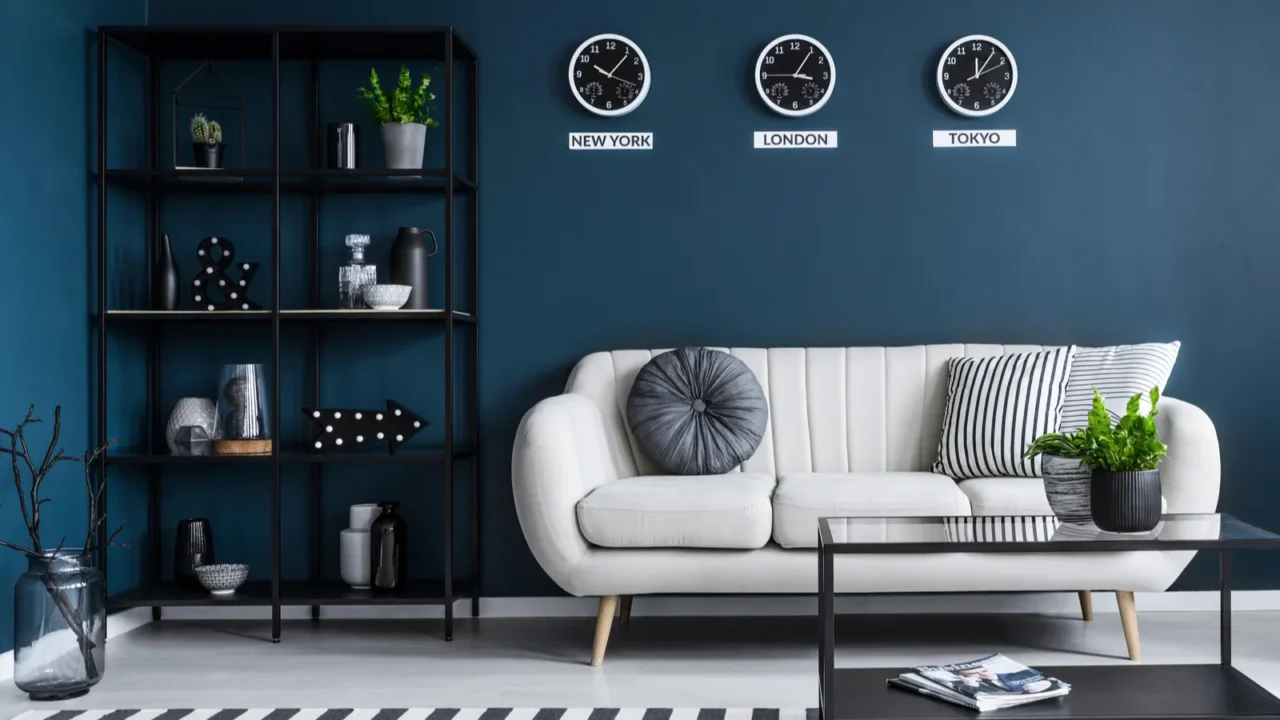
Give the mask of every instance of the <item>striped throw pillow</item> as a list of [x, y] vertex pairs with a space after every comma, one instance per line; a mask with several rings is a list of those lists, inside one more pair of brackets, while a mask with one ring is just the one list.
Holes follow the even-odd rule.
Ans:
[[1079, 348], [1074, 358], [1063, 407], [1061, 430], [1067, 432], [1086, 426], [1093, 398], [1093, 387], [1097, 387], [1113, 416], [1113, 421], [1118, 420], [1127, 400], [1135, 394], [1147, 394], [1153, 386], [1159, 388], [1162, 395], [1170, 377], [1180, 349], [1180, 342], [1153, 343], [1095, 348]]
[[957, 480], [979, 477], [1017, 476], [1040, 477], [1041, 458], [1023, 459], [1026, 446], [1040, 435], [1057, 430], [1076, 346], [1071, 346], [1037, 353], [1023, 353], [981, 358], [954, 358], [949, 361], [949, 384], [941, 437], [934, 472], [946, 474]]

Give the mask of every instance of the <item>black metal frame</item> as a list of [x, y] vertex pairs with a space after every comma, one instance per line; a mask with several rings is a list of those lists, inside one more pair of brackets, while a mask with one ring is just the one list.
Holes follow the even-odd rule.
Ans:
[[[141, 452], [108, 453], [96, 479], [103, 484], [110, 466], [141, 465], [147, 467], [149, 568], [148, 583], [108, 599], [110, 609], [150, 606], [157, 621], [164, 606], [240, 605], [272, 607], [272, 642], [280, 641], [282, 606], [310, 606], [312, 620], [319, 620], [321, 605], [443, 605], [445, 640], [453, 639], [453, 602], [470, 597], [472, 617], [479, 614], [478, 229], [478, 65], [474, 51], [450, 28], [219, 28], [101, 27], [98, 32], [97, 195], [98, 200], [96, 326], [97, 437], [100, 443], [108, 438], [108, 336], [117, 323], [146, 323], [148, 348], [147, 433]], [[326, 324], [347, 322], [417, 323], [444, 331], [444, 446], [389, 455], [317, 455], [300, 448], [282, 447], [280, 436], [281, 327], [286, 323], [306, 323], [310, 330], [311, 402], [320, 405], [321, 342]], [[161, 200], [171, 193], [268, 193], [272, 195], [272, 297], [269, 310], [237, 312], [123, 310], [108, 307], [108, 185], [144, 191], [149, 218], [147, 259], [149, 268], [159, 233]], [[328, 463], [435, 463], [443, 466], [444, 575], [440, 581], [411, 581], [403, 592], [372, 595], [320, 579], [322, 564], [320, 517], [324, 468]], [[273, 450], [269, 457], [182, 457], [163, 454], [160, 396], [161, 359], [159, 339], [167, 323], [270, 322], [274, 395]], [[320, 198], [327, 193], [416, 193], [444, 195], [445, 308], [430, 311], [362, 312], [320, 309]], [[160, 509], [162, 472], [168, 467], [211, 463], [270, 463], [272, 475], [271, 581], [246, 583], [233, 598], [219, 600], [163, 582]], [[443, 130], [446, 146], [443, 167], [411, 171], [325, 169], [319, 148], [323, 132], [319, 109], [319, 62], [330, 59], [380, 58], [439, 60], [445, 65]], [[159, 63], [170, 59], [218, 59], [257, 58], [271, 63], [272, 87], [271, 167], [235, 169], [243, 184], [183, 183], [184, 171], [160, 167]], [[149, 58], [148, 160], [146, 169], [109, 168], [107, 153], [107, 47], [114, 42]], [[310, 198], [310, 310], [283, 310], [280, 301], [280, 199], [285, 192], [302, 192]], [[280, 168], [280, 64], [284, 59], [310, 59], [312, 139], [308, 169]], [[302, 464], [309, 466], [309, 580], [288, 582], [281, 577], [281, 465]], [[465, 584], [455, 583], [453, 553], [455, 460], [470, 458], [470, 575]], [[454, 294], [454, 204], [456, 195], [471, 195], [470, 254], [462, 259], [471, 275], [467, 311], [460, 310]], [[455, 440], [455, 330], [471, 335], [465, 403], [470, 425], [465, 443]], [[457, 168], [454, 159], [455, 62], [466, 65], [470, 95], [465, 122], [469, 131], [466, 167]], [[107, 573], [107, 554], [100, 534], [98, 564]], [[386, 182], [390, 177], [420, 175], [419, 181]], [[108, 497], [104, 491], [99, 511], [106, 513]]]
[[[1196, 550], [1217, 551], [1219, 555], [1220, 633], [1220, 666], [1237, 691], [1253, 693], [1253, 700], [1272, 704], [1269, 716], [1280, 715], [1280, 701], [1232, 666], [1231, 568], [1230, 555], [1232, 550], [1249, 549], [1280, 549], [1280, 542], [1274, 539], [1193, 539], [1162, 541], [1134, 538], [1109, 541], [1049, 541], [853, 543], [835, 543], [827, 518], [820, 518], [818, 532], [818, 604], [819, 622], [818, 661], [819, 683], [818, 720], [839, 720], [835, 661], [835, 608], [834, 559], [837, 554], [891, 554], [1016, 552], [1037, 553]], [[935, 710], [938, 717], [950, 717], [965, 712], [943, 702], [921, 699], [923, 710]], [[902, 669], [865, 670], [882, 681], [893, 676]], [[1123, 684], [1125, 665], [1109, 669], [1116, 673], [1116, 682]], [[1094, 717], [1087, 714], [1062, 713], [1054, 710], [1053, 717]], [[1234, 717], [1225, 709], [1220, 713], [1205, 717]], [[1148, 666], [1142, 669], [1149, 674], [1163, 666]], [[1001, 715], [1016, 715], [1014, 710], [1002, 710]], [[1064, 680], [1071, 680], [1069, 668], [1063, 675]], [[1175, 686], [1161, 688], [1168, 692], [1175, 692]], [[1063, 589], [1074, 593], [1079, 589]]]

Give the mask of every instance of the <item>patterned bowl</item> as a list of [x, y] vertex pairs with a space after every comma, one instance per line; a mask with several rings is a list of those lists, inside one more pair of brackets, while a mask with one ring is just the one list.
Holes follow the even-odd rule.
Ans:
[[362, 291], [365, 304], [374, 309], [381, 310], [393, 310], [400, 309], [408, 300], [412, 290], [412, 286], [391, 284], [377, 284], [365, 286]]
[[194, 568], [200, 584], [214, 595], [228, 595], [234, 593], [239, 586], [246, 581], [249, 571], [249, 566], [244, 564], [213, 564]]

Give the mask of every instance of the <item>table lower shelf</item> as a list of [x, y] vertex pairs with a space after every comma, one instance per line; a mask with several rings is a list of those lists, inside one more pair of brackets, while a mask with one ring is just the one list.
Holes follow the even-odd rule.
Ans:
[[1070, 696], [983, 714], [937, 700], [885, 686], [886, 680], [899, 674], [902, 669], [836, 669], [834, 675], [834, 708], [829, 708], [824, 720], [928, 720], [954, 718], [994, 717], [1004, 720], [1068, 718], [1118, 719], [1123, 718], [1280, 718], [1280, 700], [1235, 668], [1215, 665], [1120, 665], [1038, 668], [1072, 685]]
[[[410, 580], [402, 591], [375, 593], [367, 590], [355, 590], [340, 581], [285, 581], [281, 583], [281, 604], [287, 606], [330, 605], [437, 605], [445, 603], [443, 582], [438, 580]], [[250, 581], [242, 585], [235, 594], [227, 596], [215, 596], [201, 589], [193, 589], [173, 583], [141, 586], [108, 598], [108, 607], [112, 609], [155, 606], [169, 607], [238, 606], [272, 606], [270, 581]], [[467, 584], [454, 581], [453, 600], [470, 597], [470, 589]]]

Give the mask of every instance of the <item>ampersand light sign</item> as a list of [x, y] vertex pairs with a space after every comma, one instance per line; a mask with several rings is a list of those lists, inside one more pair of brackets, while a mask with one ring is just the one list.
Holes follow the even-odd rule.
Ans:
[[[197, 259], [201, 266], [199, 273], [192, 281], [191, 296], [197, 306], [209, 311], [228, 310], [259, 310], [263, 307], [248, 298], [248, 290], [260, 263], [236, 263], [234, 247], [229, 239], [216, 237], [209, 237], [202, 240], [197, 247]], [[232, 278], [228, 271], [235, 265], [240, 271], [238, 279]], [[213, 257], [216, 248], [218, 257]]]

